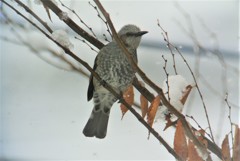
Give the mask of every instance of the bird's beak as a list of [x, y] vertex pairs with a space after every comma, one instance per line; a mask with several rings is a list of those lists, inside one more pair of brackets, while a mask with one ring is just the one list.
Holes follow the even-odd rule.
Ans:
[[136, 36], [141, 36], [149, 32], [147, 31], [141, 31], [137, 33]]

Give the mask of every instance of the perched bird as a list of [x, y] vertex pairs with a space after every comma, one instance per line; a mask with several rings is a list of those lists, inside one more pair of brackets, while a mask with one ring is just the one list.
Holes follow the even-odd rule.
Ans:
[[[127, 58], [124, 53], [114, 39], [113, 41], [104, 46], [100, 51], [95, 60], [95, 63], [93, 68], [100, 77], [103, 80], [115, 89], [119, 93], [124, 92], [132, 83], [135, 73]], [[113, 104], [117, 99], [114, 95], [102, 86], [98, 80], [97, 81], [92, 75], [90, 78], [88, 90], [88, 101], [93, 98], [94, 103], [94, 107], [91, 114], [89, 119], [83, 130], [83, 134], [88, 137], [92, 137], [103, 138], [106, 136], [110, 110]], [[141, 36], [147, 33], [147, 31], [141, 31], [137, 26], [133, 25], [126, 25], [122, 27], [118, 33], [118, 35], [130, 53], [134, 60], [137, 64], [137, 55], [136, 50], [139, 45], [141, 40]]]

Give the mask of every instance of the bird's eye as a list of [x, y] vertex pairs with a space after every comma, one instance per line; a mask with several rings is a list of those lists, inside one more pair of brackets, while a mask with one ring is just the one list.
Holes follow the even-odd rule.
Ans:
[[132, 32], [128, 32], [127, 31], [126, 36], [136, 36], [136, 33]]

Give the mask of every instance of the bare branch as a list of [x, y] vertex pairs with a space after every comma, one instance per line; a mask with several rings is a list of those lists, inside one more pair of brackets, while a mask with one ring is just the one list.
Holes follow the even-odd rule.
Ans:
[[168, 100], [169, 102], [171, 98], [170, 97], [169, 91], [170, 93], [169, 88], [169, 84], [168, 77], [169, 79], [169, 74], [166, 69], [167, 65], [167, 58], [166, 60], [162, 54], [162, 58], [164, 59], [164, 67], [163, 68], [166, 75], [166, 82], [165, 82], [167, 85], [167, 92], [168, 96]]
[[[176, 67], [175, 56], [174, 52], [173, 52], [171, 47], [168, 43], [167, 46], [171, 53], [173, 60], [173, 68], [175, 72], [176, 76], [177, 75], [177, 71]], [[157, 24], [161, 29], [163, 32], [162, 34], [164, 38], [164, 40], [168, 40], [165, 42], [171, 42], [169, 40], [168, 33], [164, 30], [162, 26], [160, 25], [159, 20], [157, 20]]]
[[60, 1], [62, 0], [59, 0], [59, 1], [63, 7], [64, 7], [73, 13], [85, 27], [87, 27], [89, 30], [93, 35], [97, 40], [97, 37], [92, 28], [88, 26], [76, 12], [72, 9], [68, 7], [64, 4]]
[[[97, 16], [103, 21], [107, 28], [107, 31], [111, 37], [112, 38], [113, 37], [109, 28], [108, 23], [105, 19], [104, 21], [104, 19], [101, 15], [97, 8], [97, 7], [92, 4], [91, 3], [89, 0], [89, 5], [93, 7], [96, 11], [97, 12]], [[103, 37], [104, 36], [106, 41], [109, 41], [104, 33]]]
[[231, 107], [228, 101], [228, 93], [226, 93], [225, 101], [228, 107], [229, 111], [228, 117], [230, 124], [230, 128], [231, 130], [230, 131], [232, 143], [232, 147], [234, 144], [233, 130], [232, 125], [233, 127], [233, 125], [231, 117]]
[[93, 51], [97, 53], [99, 52], [96, 50], [88, 43], [83, 39], [79, 38], [76, 36], [74, 38], [81, 41], [85, 44]]
[[92, 36], [76, 24], [73, 20], [68, 17], [67, 17], [63, 19], [62, 20], [62, 15], [64, 12], [57, 6], [51, 1], [41, 0], [42, 3], [50, 9], [63, 21], [74, 31], [89, 42], [95, 46], [99, 49], [101, 49], [104, 45], [104, 44]]

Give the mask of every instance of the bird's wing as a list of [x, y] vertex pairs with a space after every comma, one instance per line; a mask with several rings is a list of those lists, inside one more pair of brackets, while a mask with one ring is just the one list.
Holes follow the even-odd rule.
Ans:
[[[101, 66], [101, 63], [105, 63], [106, 61], [104, 60], [109, 59], [111, 58], [108, 58], [113, 56], [110, 54], [109, 53], [113, 47], [114, 46], [116, 46], [116, 43], [115, 42], [111, 42], [109, 43], [101, 49], [95, 59], [94, 64], [93, 70], [96, 71], [96, 69], [98, 65]], [[89, 81], [88, 91], [87, 94], [87, 98], [89, 102], [92, 99], [94, 90], [96, 89], [94, 89], [93, 80], [93, 75], [91, 74]], [[119, 48], [114, 47], [117, 49]]]
[[[89, 84], [87, 94], [87, 100], [90, 101], [92, 99], [94, 90], [93, 80], [93, 76], [91, 73], [89, 80]], [[94, 64], [93, 70], [95, 71], [97, 67], [97, 62], [96, 64], [97, 59], [96, 57]]]

